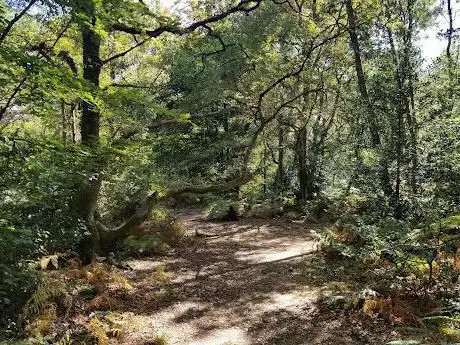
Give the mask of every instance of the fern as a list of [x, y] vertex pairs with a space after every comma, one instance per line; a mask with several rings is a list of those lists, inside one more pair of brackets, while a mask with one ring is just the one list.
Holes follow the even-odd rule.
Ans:
[[22, 324], [25, 321], [31, 321], [46, 312], [49, 307], [50, 303], [55, 302], [61, 305], [65, 305], [68, 309], [70, 306], [70, 297], [67, 293], [63, 284], [59, 281], [44, 279], [39, 284], [36, 290], [25, 304], [19, 319]]
[[72, 332], [71, 330], [67, 330], [67, 331], [60, 339], [55, 342], [55, 345], [71, 345], [72, 343]]
[[105, 330], [103, 323], [97, 317], [93, 317], [95, 318], [92, 318], [90, 322], [89, 321], [88, 330], [90, 331], [91, 335], [97, 339], [98, 345], [108, 345], [109, 343], [109, 339]]

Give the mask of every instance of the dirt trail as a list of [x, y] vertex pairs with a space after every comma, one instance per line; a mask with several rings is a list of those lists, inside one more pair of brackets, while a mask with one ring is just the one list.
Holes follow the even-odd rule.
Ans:
[[[194, 345], [313, 344], [357, 344], [361, 335], [355, 335], [346, 318], [319, 314], [316, 304], [319, 288], [310, 286], [301, 269], [316, 250], [312, 230], [306, 230], [302, 224], [283, 220], [243, 220], [236, 222], [206, 222], [199, 213], [187, 211], [178, 216], [186, 225], [191, 236], [197, 231], [218, 236], [200, 240], [193, 249], [181, 251], [160, 260], [136, 260], [129, 263], [134, 269], [132, 279], [140, 291], [135, 304], [121, 314], [127, 331], [117, 344], [150, 344], [155, 335], [165, 334], [171, 345]], [[159, 295], [157, 287], [145, 283], [159, 264], [165, 264], [167, 272], [171, 274], [172, 279]]]

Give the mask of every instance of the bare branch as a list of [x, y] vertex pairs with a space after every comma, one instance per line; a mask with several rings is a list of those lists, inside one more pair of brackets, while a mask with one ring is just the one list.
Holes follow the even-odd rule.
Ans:
[[242, 0], [235, 6], [230, 8], [222, 13], [216, 14], [202, 20], [193, 23], [183, 28], [171, 26], [169, 25], [161, 26], [153, 30], [147, 30], [131, 27], [127, 25], [119, 23], [114, 24], [111, 29], [114, 31], [120, 31], [132, 34], [145, 34], [153, 38], [158, 37], [167, 32], [178, 35], [184, 35], [192, 32], [200, 28], [206, 27], [209, 24], [217, 22], [235, 13], [241, 12], [248, 13], [258, 8], [263, 0]]
[[111, 87], [125, 88], [129, 88], [146, 89], [151, 89], [152, 87], [153, 86], [145, 85], [132, 84], [126, 83], [113, 83], [111, 84], [106, 86], [103, 90], [106, 90]]
[[73, 21], [73, 20], [72, 16], [69, 21], [67, 23], [59, 33], [56, 38], [52, 45], [51, 44], [50, 50], [54, 49], [57, 44], [61, 38], [62, 38], [65, 33], [69, 28]]
[[113, 82], [115, 83], [110, 84], [103, 88], [103, 90], [106, 90], [111, 87], [128, 88], [147, 89], [151, 89], [155, 86], [153, 84], [157, 83], [156, 82], [163, 73], [163, 71], [160, 71], [155, 77], [151, 83], [151, 85], [144, 85], [128, 83], [119, 83]]
[[8, 99], [6, 103], [0, 110], [0, 121], [1, 121], [12, 102], [14, 98], [20, 90], [27, 80], [28, 76], [24, 76], [15, 88], [13, 92]]
[[38, 0], [31, 0], [27, 6], [20, 12], [16, 14], [12, 20], [8, 23], [3, 31], [0, 35], [0, 45], [1, 45], [8, 34], [11, 30], [15, 23], [19, 21], [27, 12]]
[[104, 65], [114, 60], [124, 56], [126, 55], [135, 49], [143, 45], [153, 38], [151, 37], [147, 37], [149, 38], [144, 39], [128, 49], [124, 51], [114, 55], [102, 61], [102, 65]]

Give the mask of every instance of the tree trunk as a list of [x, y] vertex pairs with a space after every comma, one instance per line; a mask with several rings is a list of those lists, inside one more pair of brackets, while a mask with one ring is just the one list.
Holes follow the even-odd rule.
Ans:
[[61, 118], [62, 122], [61, 133], [61, 139], [65, 144], [67, 140], [67, 117], [64, 100], [61, 100]]
[[84, 220], [87, 229], [82, 240], [79, 245], [79, 254], [84, 264], [88, 264], [92, 262], [96, 253], [100, 251], [100, 235], [96, 224], [95, 213], [100, 190], [101, 186], [101, 182], [98, 175], [96, 174], [88, 178], [82, 183], [78, 192], [74, 199], [74, 205], [76, 212], [80, 218]]
[[[91, 83], [96, 87], [99, 87], [99, 80], [102, 66], [100, 56], [100, 48], [101, 40], [99, 34], [95, 32], [92, 28], [82, 25], [83, 55], [83, 78]], [[99, 126], [100, 116], [99, 109], [93, 104], [87, 100], [83, 100], [81, 106], [82, 110], [81, 129], [81, 136], [82, 144], [89, 146], [94, 146], [98, 144], [99, 140]]]
[[447, 101], [448, 109], [448, 115], [451, 116], [453, 108], [454, 100], [454, 65], [452, 56], [451, 51], [454, 30], [453, 23], [454, 18], [453, 17], [453, 11], [452, 7], [451, 0], [447, 0], [447, 10], [449, 26], [447, 30], [447, 37], [448, 41], [446, 49], [447, 64], [449, 80], [448, 89], [447, 96], [448, 94], [448, 103]]
[[129, 219], [122, 225], [114, 229], [109, 229], [99, 222], [96, 223], [98, 231], [100, 243], [100, 249], [104, 252], [109, 252], [114, 249], [117, 242], [122, 239], [137, 232], [141, 224], [147, 219], [158, 200], [158, 192], [151, 192], [146, 198], [143, 203]]
[[407, 114], [407, 123], [409, 130], [411, 146], [410, 150], [411, 160], [411, 170], [410, 181], [411, 189], [413, 194], [417, 194], [418, 190], [417, 175], [418, 177], [419, 162], [417, 149], [418, 141], [418, 126], [417, 121], [415, 115], [415, 100], [413, 84], [413, 78], [411, 74], [409, 77], [409, 88], [410, 106], [410, 110]]
[[409, 110], [404, 84], [406, 76], [406, 70], [404, 69], [405, 65], [399, 59], [394, 42], [393, 35], [390, 29], [387, 28], [388, 37], [391, 49], [394, 65], [395, 63], [395, 80], [397, 88], [396, 101], [396, 121], [397, 125], [395, 131], [396, 140], [395, 144], [396, 148], [396, 180], [394, 194], [394, 198], [396, 210], [396, 214], [399, 214], [399, 207], [401, 184], [401, 176], [404, 140], [403, 139], [403, 124], [404, 114], [406, 117]]
[[367, 117], [371, 140], [373, 149], [379, 152], [379, 172], [380, 186], [385, 196], [389, 197], [393, 197], [393, 189], [390, 180], [386, 155], [382, 148], [382, 144], [377, 124], [376, 113], [368, 92], [364, 71], [362, 65], [361, 52], [356, 27], [356, 18], [352, 3], [352, 0], [345, 0], [349, 26], [349, 32], [352, 50], [353, 50], [358, 87], [361, 97], [365, 105], [367, 112]]
[[411, 60], [411, 54], [413, 50], [413, 45], [412, 41], [413, 33], [413, 13], [415, 4], [415, 0], [411, 0], [408, 4], [407, 10], [408, 12], [408, 26], [406, 32], [404, 43], [404, 63], [403, 65], [407, 80], [407, 86], [405, 87], [406, 117], [407, 126], [409, 131], [410, 147], [410, 159], [411, 163], [410, 178], [409, 177], [411, 189], [413, 194], [416, 194], [418, 189], [417, 182], [418, 168], [417, 137], [418, 133], [417, 122], [415, 114], [414, 85], [413, 87], [414, 75], [414, 69]]
[[76, 134], [77, 130], [76, 125], [76, 109], [77, 105], [74, 103], [71, 104], [70, 113], [70, 118], [71, 124], [70, 122], [71, 137], [72, 143], [76, 144]]
[[307, 170], [307, 150], [306, 146], [307, 136], [307, 129], [304, 125], [300, 130], [297, 137], [296, 146], [296, 152], [298, 163], [298, 181], [299, 185], [298, 190], [298, 195], [297, 200], [302, 204], [309, 199], [309, 191], [308, 189], [309, 181]]
[[276, 174], [275, 185], [275, 189], [278, 195], [282, 195], [284, 191], [285, 178], [284, 165], [284, 130], [282, 126], [280, 126], [278, 130], [278, 162], [277, 160], [278, 165]]
[[[99, 168], [93, 158], [89, 161], [87, 176], [83, 182], [77, 196], [75, 205], [77, 214], [86, 222], [88, 233], [80, 244], [80, 253], [84, 263], [88, 263], [92, 261], [96, 253], [100, 248], [100, 241], [101, 237], [94, 217], [102, 182], [98, 173]], [[97, 88], [99, 87], [99, 80], [102, 66], [100, 58], [100, 46], [101, 40], [94, 27], [83, 25], [81, 27], [83, 50], [83, 77]], [[82, 144], [95, 149], [99, 142], [99, 121], [100, 115], [99, 110], [93, 104], [84, 99], [81, 104], [82, 111], [81, 128], [80, 127]], [[93, 26], [95, 25], [95, 19], [93, 19]]]
[[263, 170], [262, 174], [263, 182], [263, 194], [264, 198], [266, 197], [267, 193], [267, 165], [268, 151], [266, 145], [264, 145], [263, 158], [263, 164], [262, 162]]
[[[413, 11], [414, 1], [409, 1], [407, 7], [406, 15], [403, 17], [407, 19], [407, 25], [403, 33], [403, 41], [402, 54], [398, 54], [391, 29], [387, 28], [388, 36], [394, 63], [396, 67], [395, 79], [398, 91], [397, 107], [398, 113], [397, 170], [397, 177], [395, 195], [396, 202], [400, 199], [401, 168], [403, 153], [403, 148], [406, 142], [405, 135], [407, 130], [409, 130], [410, 170], [408, 179], [411, 190], [414, 195], [417, 191], [417, 176], [418, 166], [417, 143], [417, 126], [415, 116], [415, 107], [413, 83], [413, 70], [411, 60], [413, 28]], [[404, 127], [407, 123], [407, 129]]]

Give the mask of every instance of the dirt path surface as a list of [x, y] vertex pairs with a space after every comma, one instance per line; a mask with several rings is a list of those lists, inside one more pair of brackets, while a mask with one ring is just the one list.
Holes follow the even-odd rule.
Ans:
[[[283, 220], [243, 220], [236, 222], [206, 222], [199, 213], [189, 211], [179, 214], [179, 218], [185, 223], [191, 236], [196, 239], [194, 247], [177, 252], [170, 256], [159, 259], [131, 260], [133, 284], [140, 291], [134, 304], [120, 314], [125, 326], [124, 336], [118, 340], [118, 344], [155, 344], [152, 340], [157, 334], [164, 334], [171, 345], [199, 345], [308, 344], [375, 344], [375, 342], [361, 341], [365, 335], [357, 334], [346, 317], [339, 317], [318, 312], [316, 303], [319, 287], [310, 286], [302, 270], [315, 250], [314, 231], [319, 229], [306, 230], [302, 224]], [[163, 263], [172, 279], [159, 291], [151, 274]], [[217, 236], [203, 238], [194, 236], [196, 231]]]

